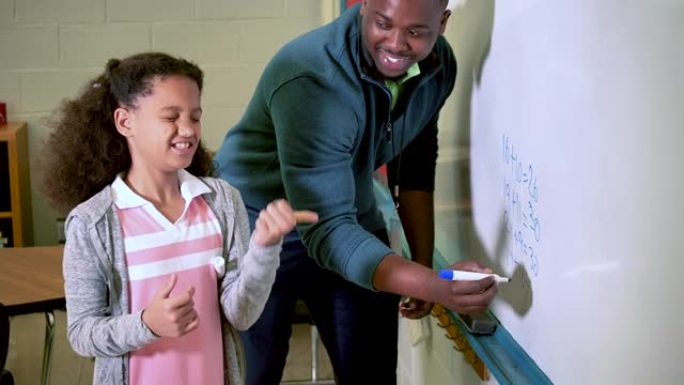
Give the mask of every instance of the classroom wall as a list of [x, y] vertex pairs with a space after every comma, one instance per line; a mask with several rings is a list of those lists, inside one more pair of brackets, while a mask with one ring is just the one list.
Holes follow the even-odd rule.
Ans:
[[42, 144], [47, 134], [45, 119], [63, 98], [73, 97], [85, 81], [101, 72], [107, 59], [150, 50], [163, 51], [182, 56], [199, 64], [205, 70], [205, 88], [203, 98], [203, 137], [209, 149], [217, 149], [229, 127], [238, 119], [246, 105], [265, 64], [278, 48], [294, 37], [331, 19], [338, 2], [334, 0], [185, 0], [0, 0], [0, 100], [6, 101], [9, 119], [29, 121], [29, 130], [34, 236], [36, 245], [54, 244], [58, 241], [56, 219], [60, 214], [53, 211], [39, 191], [36, 164]]

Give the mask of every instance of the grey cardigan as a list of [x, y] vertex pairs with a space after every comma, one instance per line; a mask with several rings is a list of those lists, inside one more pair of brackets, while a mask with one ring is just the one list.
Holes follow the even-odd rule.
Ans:
[[[158, 339], [141, 320], [142, 311], [129, 314], [128, 278], [120, 223], [114, 209], [111, 187], [107, 187], [71, 211], [66, 220], [66, 243], [64, 251], [63, 272], [65, 281], [68, 339], [74, 350], [81, 355], [96, 357], [93, 384], [128, 385], [128, 353]], [[280, 244], [268, 248], [250, 244], [249, 226], [243, 202], [238, 191], [223, 180], [212, 178], [200, 178], [213, 192], [202, 195], [220, 223], [224, 240], [223, 255], [226, 261], [226, 273], [220, 281], [219, 293], [223, 318], [224, 376], [226, 385], [243, 384], [244, 357], [239, 337], [235, 330], [244, 330], [252, 325], [262, 312], [271, 289], [279, 263]]]

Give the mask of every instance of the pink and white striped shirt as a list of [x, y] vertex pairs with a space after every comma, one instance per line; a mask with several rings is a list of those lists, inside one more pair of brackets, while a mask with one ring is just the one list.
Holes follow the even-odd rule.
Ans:
[[129, 385], [153, 385], [188, 384], [223, 385], [223, 351], [217, 276], [213, 266], [214, 258], [222, 256], [222, 238], [219, 223], [201, 195], [210, 191], [203, 182], [182, 169], [178, 173], [181, 193], [185, 201], [184, 211], [176, 222], [172, 223], [157, 210], [154, 205], [131, 190], [119, 176], [112, 185], [117, 214], [121, 223], [124, 238], [125, 254], [129, 277], [130, 312], [136, 312], [146, 307], [159, 289], [165, 285], [174, 272], [177, 276], [177, 282], [170, 296], [175, 296], [193, 286], [195, 290], [193, 301], [200, 320], [198, 328], [180, 338], [162, 338], [138, 350], [129, 353]]

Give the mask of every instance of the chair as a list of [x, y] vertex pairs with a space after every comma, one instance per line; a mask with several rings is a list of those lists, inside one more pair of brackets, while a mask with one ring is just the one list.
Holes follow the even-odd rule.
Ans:
[[4, 307], [0, 302], [0, 385], [14, 385], [14, 380], [12, 374], [7, 370], [5, 370], [5, 365], [8, 353], [9, 345], [9, 334], [10, 330], [9, 319]]
[[295, 307], [295, 311], [291, 323], [294, 324], [309, 324], [311, 328], [311, 381], [282, 381], [281, 384], [294, 385], [307, 385], [330, 384], [334, 384], [334, 380], [320, 380], [318, 377], [318, 345], [319, 337], [317, 329], [314, 324], [308, 309], [302, 300], [298, 300]]
[[[297, 382], [297, 384], [315, 384], [318, 376], [318, 333], [307, 307], [302, 300], [298, 300], [295, 307], [295, 311], [292, 320], [292, 324], [309, 324], [311, 327], [311, 382]], [[293, 384], [292, 382], [282, 382], [287, 383]]]

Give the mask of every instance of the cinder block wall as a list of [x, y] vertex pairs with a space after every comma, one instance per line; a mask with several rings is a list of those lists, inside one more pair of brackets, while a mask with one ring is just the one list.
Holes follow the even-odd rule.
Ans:
[[206, 82], [203, 98], [203, 136], [208, 148], [217, 149], [227, 130], [240, 116], [249, 99], [264, 65], [283, 44], [303, 32], [317, 27], [331, 19], [336, 11], [338, 0], [19, 0], [0, 0], [0, 100], [7, 102], [9, 120], [23, 120], [29, 123], [34, 235], [36, 245], [48, 245], [57, 243], [56, 213], [51, 209], [39, 191], [36, 164], [47, 132], [45, 121], [61, 100], [75, 95], [84, 82], [102, 71], [107, 59], [150, 50], [163, 51], [195, 61], [204, 69]]

